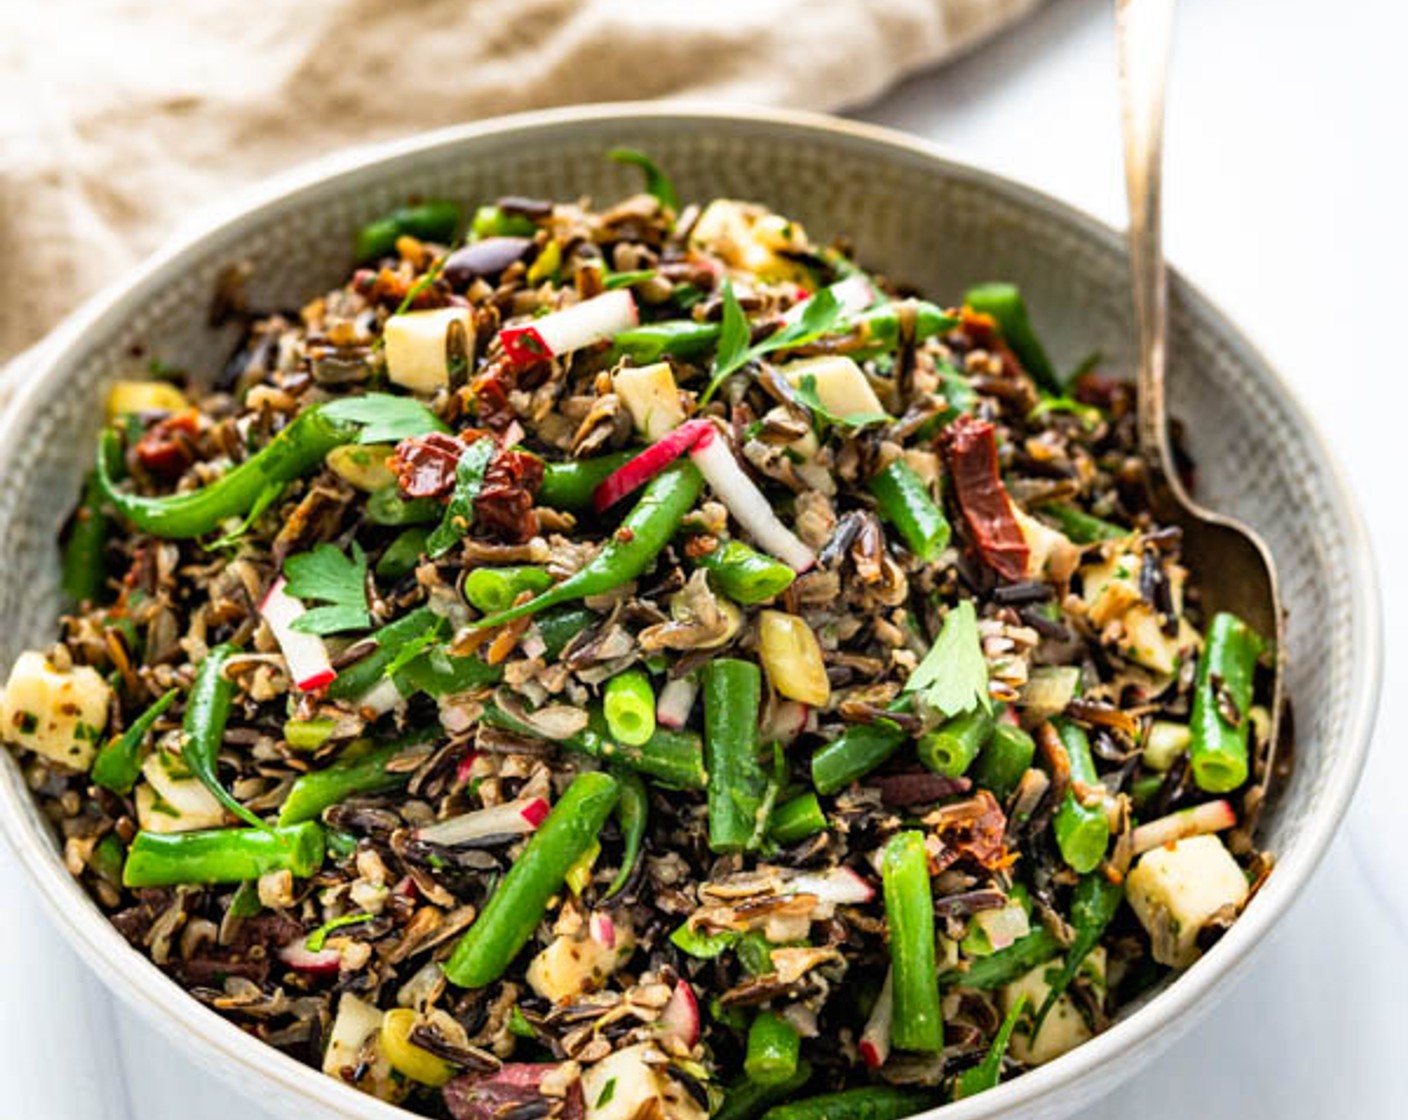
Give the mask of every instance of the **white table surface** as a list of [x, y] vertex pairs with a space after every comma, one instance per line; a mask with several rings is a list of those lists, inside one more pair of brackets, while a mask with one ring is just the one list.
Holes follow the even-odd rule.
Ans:
[[[1395, 635], [1408, 623], [1408, 599], [1400, 569], [1408, 548], [1402, 463], [1407, 370], [1403, 329], [1408, 303], [1402, 108], [1408, 104], [1407, 9], [1387, 0], [1184, 0], [1169, 121], [1167, 250], [1266, 347], [1339, 451], [1371, 526], [1383, 570], [1389, 642], [1384, 702], [1370, 766], [1344, 828], [1304, 897], [1215, 1016], [1157, 1066], [1085, 1114], [1091, 1120], [1399, 1118], [1408, 1114], [1408, 876], [1408, 815], [1394, 790], [1408, 783], [1404, 738], [1408, 730], [1408, 661]], [[918, 77], [856, 116], [922, 134], [1117, 222], [1123, 211], [1109, 0], [1057, 0], [1054, 5], [981, 52], [943, 71]], [[188, 1064], [148, 1027], [112, 1000], [61, 941], [13, 868], [0, 860], [0, 1117], [31, 1120], [264, 1120], [263, 1112]]]

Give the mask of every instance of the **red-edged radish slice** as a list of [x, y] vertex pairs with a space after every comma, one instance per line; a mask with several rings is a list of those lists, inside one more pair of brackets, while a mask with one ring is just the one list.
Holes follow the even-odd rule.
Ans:
[[662, 1034], [677, 1039], [686, 1047], [692, 1047], [698, 1042], [700, 1035], [700, 1016], [697, 1000], [688, 981], [680, 980], [676, 985], [670, 998], [665, 1005], [657, 1022]]
[[1133, 855], [1137, 856], [1158, 847], [1195, 836], [1221, 831], [1235, 826], [1237, 819], [1235, 811], [1228, 801], [1220, 799], [1169, 814], [1133, 829], [1131, 837]]
[[315, 952], [307, 948], [304, 939], [300, 939], [278, 949], [278, 958], [285, 964], [298, 971], [315, 974], [328, 974], [335, 973], [340, 969], [341, 955], [337, 948], [327, 947]]
[[843, 866], [816, 873], [805, 873], [788, 880], [785, 888], [787, 894], [810, 894], [816, 896], [819, 902], [835, 905], [856, 905], [871, 901], [875, 894], [875, 889], [869, 882], [853, 870]]
[[415, 836], [422, 841], [447, 846], [463, 844], [491, 837], [506, 837], [525, 834], [536, 830], [548, 814], [550, 806], [544, 798], [528, 797], [454, 817], [417, 829]]
[[762, 742], [777, 742], [784, 746], [790, 745], [807, 727], [811, 710], [810, 706], [800, 701], [785, 699], [778, 699], [773, 703], [760, 730]]
[[337, 677], [322, 637], [293, 630], [293, 622], [306, 612], [303, 603], [285, 592], [286, 579], [281, 575], [271, 586], [260, 605], [260, 612], [281, 648], [291, 677], [300, 691], [309, 692], [325, 688]]
[[887, 972], [884, 983], [863, 1031], [858, 1048], [867, 1068], [877, 1069], [884, 1065], [890, 1051], [893, 1014], [892, 970]]
[[477, 750], [469, 750], [456, 766], [456, 783], [461, 785], [470, 781], [472, 776], [472, 769], [476, 761], [485, 753]]
[[523, 324], [504, 327], [498, 334], [508, 358], [515, 363], [530, 363], [561, 355], [609, 340], [617, 334], [638, 324], [638, 315], [634, 299], [627, 288], [609, 292]]
[[[877, 296], [875, 289], [865, 277], [857, 273], [828, 287], [845, 315], [854, 315], [869, 308], [876, 302]], [[791, 324], [800, 320], [805, 311], [806, 301], [812, 296], [807, 292], [782, 316], [784, 323]]]
[[668, 681], [661, 690], [657, 700], [656, 719], [658, 724], [670, 729], [677, 730], [684, 726], [693, 708], [698, 692], [698, 683], [691, 674]]
[[596, 510], [601, 513], [619, 500], [642, 486], [693, 447], [696, 442], [714, 429], [708, 420], [696, 419], [682, 424], [624, 464], [604, 480], [594, 492], [593, 499]]
[[590, 938], [605, 948], [610, 950], [615, 947], [617, 938], [615, 925], [609, 914], [602, 912], [596, 912], [591, 915], [588, 925]]
[[710, 424], [707, 431], [696, 439], [688, 454], [717, 496], [758, 545], [800, 573], [809, 570], [817, 560], [812, 550], [778, 519], [767, 499], [739, 465], [728, 441]]

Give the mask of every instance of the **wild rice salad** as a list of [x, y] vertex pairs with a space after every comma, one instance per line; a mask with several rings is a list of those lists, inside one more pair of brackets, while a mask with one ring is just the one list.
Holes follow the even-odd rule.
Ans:
[[61, 842], [65, 861], [126, 938], [197, 999], [268, 1043], [371, 1095], [455, 1120], [887, 1120], [985, 1089], [1076, 1047], [1229, 927], [1271, 866], [1251, 842], [1267, 753], [1263, 640], [1235, 617], [1202, 615], [1173, 531], [1149, 520], [1129, 389], [1088, 369], [1058, 377], [1013, 286], [988, 283], [946, 309], [861, 271], [845, 246], [820, 247], [798, 223], [749, 201], [680, 205], [667, 178], [637, 152], [616, 153], [645, 170], [647, 190], [609, 207], [504, 197], [463, 222], [457, 205], [423, 200], [361, 230], [348, 282], [296, 311], [249, 312], [235, 270], [216, 304], [245, 327], [237, 354], [212, 380], [161, 367], [113, 386], [95, 472], [67, 535], [61, 640], [13, 665], [0, 719]]

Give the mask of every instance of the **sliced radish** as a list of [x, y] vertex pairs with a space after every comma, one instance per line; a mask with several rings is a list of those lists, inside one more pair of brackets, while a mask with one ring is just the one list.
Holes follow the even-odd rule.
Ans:
[[298, 971], [317, 974], [326, 974], [335, 973], [340, 969], [341, 955], [339, 949], [327, 947], [315, 952], [309, 949], [302, 938], [278, 949], [278, 956], [283, 963]]
[[515, 363], [529, 363], [568, 353], [609, 340], [615, 335], [638, 324], [638, 314], [634, 299], [628, 289], [618, 289], [523, 324], [503, 328], [498, 334], [508, 358]]
[[692, 1047], [698, 1042], [700, 1035], [700, 1016], [697, 1000], [688, 981], [680, 980], [663, 1009], [657, 1023], [663, 1035], [677, 1039], [686, 1047]]
[[324, 688], [337, 677], [322, 637], [293, 630], [293, 622], [306, 612], [303, 603], [285, 592], [286, 579], [281, 575], [271, 586], [260, 605], [260, 612], [282, 650], [290, 675], [300, 691], [309, 692]]
[[775, 701], [769, 710], [760, 732], [763, 742], [777, 742], [783, 746], [788, 746], [806, 729], [811, 710], [808, 704], [795, 700], [784, 699]]
[[549, 806], [545, 798], [529, 797], [461, 815], [416, 830], [417, 840], [447, 846], [465, 844], [493, 837], [510, 837], [525, 834], [536, 830], [548, 814]]
[[877, 1069], [884, 1065], [890, 1052], [893, 1015], [893, 984], [892, 971], [888, 971], [885, 980], [862, 1034], [859, 1044], [859, 1051], [868, 1068]]
[[456, 783], [462, 785], [471, 780], [474, 763], [483, 756], [484, 752], [476, 750], [469, 750], [456, 767]]
[[392, 678], [384, 678], [361, 696], [355, 703], [358, 713], [365, 717], [376, 718], [393, 710], [402, 703], [404, 698]]
[[837, 867], [821, 872], [798, 875], [786, 883], [786, 894], [808, 894], [816, 896], [819, 902], [835, 905], [855, 905], [871, 901], [875, 894], [874, 887], [865, 879], [849, 867]]
[[[877, 296], [875, 289], [865, 277], [859, 274], [854, 274], [828, 287], [840, 307], [843, 314], [848, 316], [856, 314], [869, 308], [876, 302]], [[791, 324], [799, 321], [805, 312], [806, 300], [812, 297], [807, 292], [782, 316], [784, 323]]]
[[601, 513], [619, 500], [639, 488], [692, 448], [696, 441], [713, 431], [713, 425], [707, 420], [695, 419], [683, 423], [617, 469], [598, 486], [593, 497], [596, 510]]
[[656, 719], [658, 724], [667, 728], [677, 730], [684, 727], [693, 708], [698, 692], [698, 684], [692, 674], [669, 680], [661, 690], [657, 700]]
[[589, 932], [591, 939], [607, 949], [613, 949], [616, 944], [616, 932], [615, 925], [610, 915], [602, 912], [592, 913], [589, 922]]
[[1235, 811], [1228, 801], [1220, 799], [1169, 814], [1135, 828], [1131, 836], [1133, 854], [1137, 856], [1147, 851], [1191, 837], [1220, 831], [1233, 827], [1238, 822]]
[[817, 556], [778, 519], [767, 499], [739, 465], [728, 442], [713, 426], [709, 425], [706, 432], [698, 437], [689, 451], [690, 456], [720, 500], [726, 505], [733, 516], [762, 548], [785, 562], [797, 572], [804, 572], [814, 566]]

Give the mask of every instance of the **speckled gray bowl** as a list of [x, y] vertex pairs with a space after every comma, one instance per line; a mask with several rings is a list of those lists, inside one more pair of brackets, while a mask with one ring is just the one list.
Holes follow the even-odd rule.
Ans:
[[[1022, 284], [1048, 344], [1065, 367], [1097, 348], [1110, 369], [1128, 368], [1131, 346], [1125, 260], [1119, 235], [1071, 207], [951, 158], [903, 135], [825, 118], [785, 113], [621, 105], [507, 118], [334, 158], [265, 185], [235, 208], [208, 219], [121, 283], [78, 310], [21, 370], [0, 426], [0, 666], [52, 635], [57, 605], [56, 531], [71, 508], [102, 412], [103, 385], [132, 367], [134, 346], [191, 369], [217, 370], [234, 340], [206, 327], [205, 313], [216, 274], [234, 259], [257, 265], [251, 293], [258, 306], [295, 306], [346, 274], [351, 230], [413, 193], [483, 202], [504, 193], [609, 199], [635, 188], [636, 178], [601, 157], [622, 143], [648, 150], [670, 171], [686, 199], [725, 195], [764, 199], [823, 238], [848, 234], [869, 264], [951, 300], [971, 281], [1005, 277]], [[1266, 820], [1266, 841], [1279, 857], [1278, 869], [1235, 927], [1185, 975], [1089, 1044], [988, 1094], [939, 1110], [945, 1119], [1063, 1117], [1128, 1077], [1200, 1020], [1303, 888], [1346, 810], [1367, 749], [1380, 676], [1380, 613], [1370, 553], [1353, 499], [1308, 418], [1264, 360], [1220, 311], [1177, 275], [1172, 282], [1171, 387], [1174, 411], [1186, 420], [1206, 502], [1251, 522], [1273, 546], [1290, 615], [1288, 694], [1295, 703], [1298, 744], [1296, 775]], [[265, 1047], [193, 1000], [126, 944], [67, 873], [8, 753], [0, 767], [0, 816], [15, 852], [65, 935], [112, 989], [238, 1091], [301, 1120], [334, 1116], [386, 1120], [406, 1116]]]

